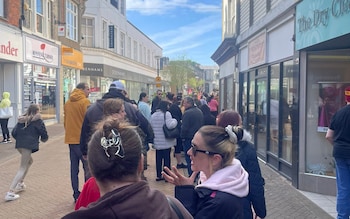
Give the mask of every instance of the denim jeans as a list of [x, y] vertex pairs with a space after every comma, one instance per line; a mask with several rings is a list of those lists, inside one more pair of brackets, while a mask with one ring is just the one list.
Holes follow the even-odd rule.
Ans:
[[349, 219], [350, 213], [350, 159], [336, 158], [335, 157], [336, 165], [336, 173], [337, 195], [337, 203], [336, 207], [338, 212], [337, 219]]
[[70, 162], [71, 184], [73, 191], [73, 196], [75, 200], [79, 197], [80, 193], [79, 188], [79, 176], [78, 178], [79, 170], [79, 162], [81, 161], [83, 166], [84, 172], [84, 178], [86, 182], [89, 177], [89, 171], [87, 161], [83, 158], [81, 150], [79, 144], [69, 144], [70, 156]]
[[185, 159], [187, 163], [188, 173], [190, 177], [192, 173], [193, 172], [191, 168], [191, 161], [189, 155], [187, 155], [187, 151], [191, 148], [191, 143], [192, 139], [183, 139], [183, 150], [185, 154]]

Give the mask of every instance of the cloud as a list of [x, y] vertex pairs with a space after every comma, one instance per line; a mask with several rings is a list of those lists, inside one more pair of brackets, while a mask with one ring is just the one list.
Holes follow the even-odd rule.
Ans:
[[191, 2], [188, 0], [126, 0], [127, 11], [134, 11], [139, 13], [143, 15], [159, 15], [168, 13], [173, 10], [181, 8], [185, 9], [189, 9], [195, 12], [200, 13], [217, 12], [221, 11], [221, 5], [210, 4], [198, 3]]

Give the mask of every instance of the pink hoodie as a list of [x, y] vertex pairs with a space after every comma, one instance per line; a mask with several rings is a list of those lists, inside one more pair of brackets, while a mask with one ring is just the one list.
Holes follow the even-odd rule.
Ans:
[[195, 187], [197, 188], [204, 187], [212, 190], [216, 190], [234, 195], [238, 197], [244, 197], [248, 195], [249, 189], [248, 173], [245, 170], [238, 159], [233, 159], [232, 165], [230, 165], [213, 173], [208, 180], [203, 172], [200, 172], [200, 184]]

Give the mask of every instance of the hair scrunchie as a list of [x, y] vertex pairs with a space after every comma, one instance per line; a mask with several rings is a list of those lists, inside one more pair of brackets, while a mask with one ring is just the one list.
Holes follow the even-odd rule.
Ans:
[[237, 136], [235, 132], [233, 130], [234, 126], [233, 128], [231, 125], [229, 125], [225, 127], [225, 130], [229, 136], [230, 143], [231, 142], [235, 144], [238, 142]]

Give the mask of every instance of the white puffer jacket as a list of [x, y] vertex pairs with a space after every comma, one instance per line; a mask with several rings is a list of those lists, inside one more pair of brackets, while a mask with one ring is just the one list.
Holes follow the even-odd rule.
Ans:
[[166, 139], [163, 130], [163, 126], [165, 122], [169, 129], [174, 129], [177, 125], [177, 120], [173, 118], [172, 117], [171, 113], [167, 111], [165, 115], [165, 121], [164, 120], [164, 113], [160, 110], [159, 109], [154, 113], [152, 114], [150, 122], [154, 132], [154, 145], [155, 149], [160, 150], [166, 149], [170, 148], [176, 144], [176, 139]]

